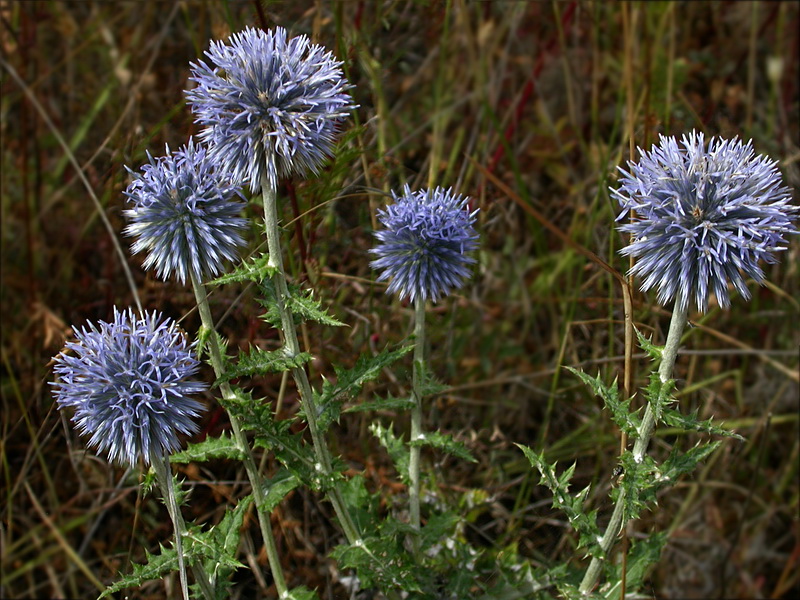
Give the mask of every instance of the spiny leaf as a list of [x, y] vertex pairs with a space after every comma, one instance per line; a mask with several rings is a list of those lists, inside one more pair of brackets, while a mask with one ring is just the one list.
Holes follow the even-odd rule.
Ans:
[[476, 463], [477, 461], [471, 454], [464, 444], [453, 439], [451, 435], [442, 433], [435, 430], [434, 432], [426, 433], [419, 439], [410, 441], [410, 446], [431, 446], [466, 461]]
[[298, 477], [286, 468], [281, 468], [275, 475], [265, 482], [264, 489], [264, 500], [263, 505], [258, 507], [261, 511], [269, 513], [283, 500], [287, 494], [302, 484]]
[[354, 412], [381, 411], [404, 411], [409, 410], [414, 407], [415, 403], [413, 399], [406, 397], [399, 398], [390, 396], [390, 397], [364, 402], [347, 407], [343, 412], [348, 413]]
[[257, 348], [253, 348], [248, 352], [241, 354], [236, 364], [229, 366], [223, 374], [218, 377], [215, 386], [238, 377], [260, 375], [267, 373], [277, 373], [300, 367], [313, 358], [309, 353], [303, 352], [293, 355], [289, 354], [285, 348], [272, 351], [268, 351]]
[[[319, 301], [313, 298], [313, 290], [304, 290], [298, 286], [289, 284], [288, 289], [288, 295], [283, 301], [285, 307], [291, 311], [296, 325], [303, 321], [315, 321], [327, 326], [344, 326], [345, 324], [331, 316], [321, 305]], [[277, 296], [274, 283], [268, 279], [259, 283], [259, 288], [263, 297], [256, 300], [268, 310], [261, 318], [277, 328], [282, 328], [281, 316], [278, 306]]]
[[319, 409], [318, 424], [320, 431], [325, 431], [331, 423], [338, 420], [340, 414], [341, 402], [356, 394], [366, 382], [373, 380], [379, 376], [384, 368], [392, 364], [413, 349], [413, 347], [403, 347], [397, 350], [392, 351], [385, 349], [375, 356], [361, 355], [352, 369], [346, 369], [334, 366], [337, 381], [325, 380], [323, 384], [322, 392], [315, 395]]
[[319, 598], [315, 591], [310, 590], [304, 586], [300, 586], [302, 587], [295, 588], [289, 591], [287, 596], [284, 597], [288, 600], [314, 600]]
[[557, 463], [550, 464], [545, 460], [544, 452], [538, 454], [531, 449], [520, 444], [516, 444], [527, 458], [532, 466], [539, 471], [541, 478], [540, 482], [549, 488], [553, 493], [553, 507], [562, 510], [567, 516], [571, 526], [579, 533], [579, 542], [578, 547], [587, 547], [589, 555], [603, 558], [603, 553], [597, 542], [600, 536], [596, 520], [597, 511], [585, 512], [583, 506], [589, 491], [588, 487], [573, 496], [569, 491], [569, 482], [574, 472], [575, 464], [564, 471], [559, 478], [556, 474]]
[[189, 444], [186, 450], [174, 454], [170, 456], [170, 462], [175, 463], [184, 464], [192, 462], [202, 462], [221, 458], [237, 460], [242, 460], [243, 454], [233, 439], [223, 432], [219, 437], [211, 437], [207, 438], [202, 442]]
[[610, 412], [613, 420], [621, 430], [625, 432], [629, 435], [634, 435], [641, 421], [639, 417], [630, 409], [631, 399], [620, 401], [617, 380], [610, 386], [605, 384], [599, 375], [595, 378], [592, 377], [580, 370], [569, 367], [565, 367], [571, 372], [581, 379], [585, 384], [591, 388], [594, 393], [602, 399], [606, 407]]
[[687, 416], [671, 408], [665, 408], [663, 412], [662, 419], [665, 424], [670, 427], [674, 427], [686, 431], [695, 431], [733, 438], [744, 441], [743, 437], [729, 430], [716, 426], [712, 424], [712, 418], [704, 421], [698, 420], [698, 408]]
[[133, 564], [133, 573], [124, 576], [110, 586], [99, 596], [98, 600], [127, 588], [141, 586], [144, 582], [152, 580], [159, 579], [178, 568], [177, 552], [173, 549], [168, 549], [160, 544], [160, 553], [154, 555], [145, 550], [145, 564]]
[[635, 328], [636, 333], [640, 347], [654, 360], [658, 360], [662, 358], [663, 352], [663, 347], [653, 344], [650, 338], [648, 338], [642, 334], [639, 330]]
[[410, 458], [408, 449], [401, 439], [396, 438], [390, 427], [385, 429], [380, 423], [376, 422], [370, 425], [370, 432], [377, 437], [379, 441], [386, 449], [404, 483], [408, 484], [410, 482], [409, 473], [409, 462]]
[[268, 265], [269, 257], [268, 253], [262, 253], [260, 256], [252, 258], [249, 262], [245, 261], [236, 267], [233, 271], [213, 280], [209, 283], [213, 285], [219, 285], [245, 281], [251, 281], [258, 283], [273, 276], [277, 272], [277, 268]]

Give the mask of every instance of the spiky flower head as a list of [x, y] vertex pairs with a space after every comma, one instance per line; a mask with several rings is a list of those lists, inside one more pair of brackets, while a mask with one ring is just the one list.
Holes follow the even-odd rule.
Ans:
[[111, 461], [133, 466], [142, 457], [148, 465], [152, 456], [161, 457], [179, 449], [178, 433], [190, 434], [198, 431], [194, 420], [204, 409], [203, 405], [189, 397], [206, 389], [206, 384], [188, 380], [197, 372], [199, 365], [192, 348], [174, 321], [155, 312], [139, 317], [130, 310], [119, 312], [115, 307], [113, 323], [90, 324], [76, 333], [77, 341], [67, 343], [65, 352], [56, 357], [54, 370], [59, 379], [51, 384], [60, 409], [71, 407], [75, 412], [72, 420], [81, 434], [91, 435], [89, 445], [109, 454]]
[[380, 243], [369, 251], [379, 257], [370, 263], [372, 267], [381, 271], [377, 281], [391, 280], [386, 293], [397, 293], [401, 299], [409, 298], [413, 302], [418, 298], [436, 301], [464, 284], [470, 273], [469, 265], [476, 261], [468, 255], [478, 247], [478, 235], [473, 227], [478, 210], [469, 212], [468, 198], [454, 193], [452, 189], [420, 190], [412, 193], [406, 184], [400, 197], [392, 192], [395, 202], [384, 209], [379, 209], [378, 217], [385, 229], [374, 233]]
[[304, 35], [288, 39], [284, 28], [266, 31], [249, 28], [232, 35], [227, 42], [212, 42], [206, 54], [211, 65], [201, 60], [191, 64], [195, 89], [185, 91], [198, 124], [205, 126], [200, 138], [209, 144], [211, 157], [239, 183], [249, 182], [251, 191], [257, 192], [264, 174], [273, 188], [280, 177], [316, 171], [332, 153], [337, 125], [355, 107], [347, 90], [351, 87], [343, 77], [339, 61], [321, 46], [314, 44]]
[[141, 175], [126, 167], [134, 178], [124, 193], [133, 207], [123, 212], [130, 222], [125, 230], [125, 234], [137, 238], [131, 247], [134, 254], [145, 250], [148, 254], [143, 266], [147, 269], [155, 267], [159, 278], [167, 279], [174, 274], [183, 283], [193, 274], [201, 281], [222, 271], [224, 261], [238, 259], [238, 248], [245, 243], [241, 233], [248, 223], [240, 214], [244, 206], [239, 189], [217, 170], [208, 155], [206, 148], [190, 139], [187, 145], [172, 154], [167, 146], [165, 156], [154, 159], [148, 152], [149, 164], [144, 164]]
[[730, 306], [729, 283], [747, 300], [751, 296], [746, 284], [747, 276], [762, 284], [765, 276], [758, 262], [776, 263], [774, 252], [785, 249], [785, 234], [798, 233], [792, 224], [797, 207], [790, 205], [790, 191], [783, 186], [777, 163], [762, 155], [755, 155], [751, 141], [744, 144], [736, 138], [729, 140], [712, 138], [706, 147], [703, 134], [693, 132], [683, 136], [680, 146], [674, 137], [661, 136], [660, 143], [649, 152], [640, 151], [641, 157], [638, 163], [628, 162], [629, 172], [623, 172], [619, 189], [610, 190], [623, 208], [618, 221], [635, 210], [633, 221], [620, 226], [618, 230], [631, 234], [631, 243], [619, 252], [638, 259], [630, 273], [642, 277], [642, 291], [657, 288], [657, 297], [662, 306], [676, 298], [679, 308], [687, 308], [691, 301], [701, 311], [706, 311], [712, 291], [721, 307]]

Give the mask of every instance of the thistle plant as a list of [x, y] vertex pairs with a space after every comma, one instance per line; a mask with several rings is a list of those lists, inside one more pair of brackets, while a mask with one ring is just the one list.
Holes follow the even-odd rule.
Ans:
[[[674, 383], [671, 379], [680, 341], [692, 303], [701, 312], [706, 312], [712, 292], [722, 307], [730, 306], [729, 283], [747, 300], [750, 296], [745, 277], [761, 283], [765, 276], [758, 262], [776, 263], [774, 253], [786, 248], [785, 235], [797, 232], [792, 224], [797, 208], [790, 205], [789, 190], [782, 185], [777, 163], [764, 156], [755, 156], [752, 144], [734, 140], [711, 139], [706, 147], [702, 133], [693, 132], [681, 140], [681, 148], [675, 138], [662, 136], [660, 145], [643, 154], [638, 163], [628, 162], [629, 172], [624, 172], [619, 189], [611, 189], [622, 209], [619, 220], [631, 214], [631, 221], [620, 226], [619, 231], [631, 234], [631, 242], [619, 252], [639, 259], [629, 273], [643, 278], [642, 291], [657, 287], [657, 299], [662, 305], [674, 300], [673, 313], [664, 349], [650, 349], [662, 361], [648, 391], [648, 403], [641, 421], [623, 416], [612, 398], [611, 409], [636, 439], [630, 461], [626, 464], [663, 480], [668, 469], [646, 466], [646, 451], [657, 421], [662, 418], [671, 424], [726, 435], [725, 431], [681, 417], [668, 408]], [[607, 554], [624, 524], [638, 513], [640, 491], [626, 485], [620, 487], [610, 522], [578, 590], [586, 595], [594, 586], [601, 570], [602, 557]], [[583, 376], [606, 400], [612, 394], [599, 383]], [[634, 487], [643, 483], [626, 470], [626, 477], [634, 481]], [[700, 454], [696, 452], [689, 464], [695, 464]]]
[[[125, 193], [133, 207], [124, 212], [131, 222], [125, 233], [138, 237], [132, 248], [134, 253], [143, 250], [149, 251], [144, 268], [155, 267], [158, 276], [165, 279], [174, 274], [183, 283], [189, 278], [194, 291], [203, 327], [200, 338], [207, 339], [210, 358], [217, 377], [221, 377], [226, 369], [220, 342], [217, 337], [204, 283], [205, 278], [219, 273], [225, 260], [238, 258], [238, 247], [245, 243], [240, 234], [247, 222], [239, 216], [244, 205], [238, 187], [230, 183], [230, 178], [217, 168], [206, 149], [191, 141], [178, 151], [155, 160], [149, 155], [150, 163], [143, 167], [143, 174], [139, 175], [128, 169], [135, 176]], [[242, 455], [256, 504], [259, 523], [276, 587], [281, 595], [286, 595], [287, 589], [268, 515], [258, 508], [264, 503], [263, 483], [248, 442], [237, 417], [229, 412], [232, 431], [237, 448]], [[220, 387], [224, 400], [233, 401], [236, 395], [226, 381]]]
[[478, 246], [478, 235], [474, 228], [477, 210], [470, 212], [467, 198], [447, 189], [439, 188], [414, 192], [406, 185], [401, 196], [393, 195], [395, 202], [386, 208], [379, 210], [379, 221], [385, 228], [374, 233], [379, 243], [370, 251], [379, 257], [371, 262], [372, 267], [380, 271], [378, 281], [391, 280], [386, 292], [396, 294], [402, 299], [410, 299], [414, 305], [414, 362], [412, 376], [412, 396], [409, 473], [409, 498], [411, 525], [415, 533], [412, 542], [415, 553], [419, 553], [420, 513], [420, 451], [425, 438], [422, 428], [422, 408], [424, 375], [426, 371], [425, 346], [425, 304], [428, 299], [435, 302], [462, 286], [469, 276], [469, 266], [476, 261], [470, 255]]
[[304, 35], [287, 39], [286, 29], [278, 27], [266, 32], [251, 28], [232, 35], [227, 42], [213, 42], [206, 53], [211, 65], [202, 60], [192, 64], [192, 80], [198, 85], [186, 94], [198, 123], [204, 127], [200, 138], [210, 146], [211, 158], [236, 181], [249, 184], [255, 194], [264, 179], [274, 189], [282, 176], [315, 174], [332, 152], [338, 125], [355, 108], [347, 91], [350, 86], [342, 76], [341, 63], [321, 46], [314, 44]]
[[[108, 454], [111, 461], [133, 467], [141, 460], [153, 467], [173, 521], [183, 596], [188, 599], [188, 587], [183, 559], [182, 539], [186, 532], [186, 527], [177, 505], [173, 483], [169, 473], [169, 455], [180, 447], [179, 435], [194, 434], [198, 428], [195, 420], [205, 407], [191, 396], [204, 392], [207, 385], [191, 380], [201, 365], [194, 355], [193, 348], [175, 322], [155, 312], [138, 316], [131, 310], [119, 311], [115, 308], [113, 321], [90, 324], [76, 332], [76, 341], [67, 343], [65, 352], [56, 357], [54, 370], [59, 379], [52, 383], [59, 409], [74, 409], [73, 422], [81, 435], [90, 435], [89, 445]], [[208, 578], [200, 565], [194, 567], [196, 578], [207, 597], [211, 597]]]
[[[290, 294], [284, 272], [277, 203], [277, 185], [279, 177], [315, 173], [332, 151], [337, 126], [354, 106], [340, 68], [341, 62], [304, 36], [288, 39], [283, 28], [267, 32], [248, 28], [225, 42], [214, 42], [206, 53], [213, 66], [201, 61], [192, 64], [192, 79], [198, 85], [185, 93], [198, 123], [203, 126], [201, 137], [209, 146], [209, 155], [223, 171], [255, 192], [260, 186], [265, 214], [265, 229], [268, 247], [268, 268], [272, 282], [276, 307], [279, 314], [286, 359], [298, 363], [302, 355], [296, 332]], [[319, 471], [326, 480], [333, 481], [333, 461], [318, 422], [319, 410], [305, 369], [301, 363], [291, 369], [312, 438]], [[329, 496], [346, 537], [351, 544], [359, 542], [361, 536], [346, 506], [339, 484], [333, 483]]]
[[209, 158], [207, 149], [190, 138], [189, 142], [172, 154], [167, 146], [165, 155], [154, 160], [148, 151], [149, 163], [144, 165], [140, 174], [126, 167], [133, 179], [124, 192], [132, 206], [123, 213], [130, 222], [124, 231], [127, 235], [136, 238], [131, 248], [133, 253], [148, 252], [143, 265], [145, 269], [155, 268], [157, 276], [165, 281], [174, 275], [181, 283], [194, 280], [203, 281], [222, 272], [224, 262], [238, 259], [238, 249], [245, 244], [242, 234], [248, 222], [240, 216], [244, 203], [239, 188], [217, 172], [215, 163]]

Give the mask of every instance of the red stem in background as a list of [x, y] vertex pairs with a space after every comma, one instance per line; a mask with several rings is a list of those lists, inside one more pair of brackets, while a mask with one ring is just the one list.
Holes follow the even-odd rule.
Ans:
[[[531, 76], [526, 83], [516, 107], [511, 121], [504, 132], [505, 143], [500, 142], [497, 147], [488, 166], [488, 171], [493, 172], [504, 154], [506, 144], [510, 142], [521, 118], [523, 111], [535, 89], [535, 82], [540, 75], [545, 62], [545, 58], [552, 54], [557, 44], [558, 36], [550, 37], [550, 39], [539, 54]], [[572, 0], [562, 16], [562, 28], [566, 30], [574, 15], [577, 2]]]

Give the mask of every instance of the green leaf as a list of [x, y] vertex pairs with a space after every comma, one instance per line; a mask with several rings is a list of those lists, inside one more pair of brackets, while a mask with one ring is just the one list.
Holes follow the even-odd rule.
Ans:
[[698, 444], [694, 447], [684, 453], [680, 453], [677, 448], [672, 451], [661, 467], [657, 470], [656, 479], [660, 488], [667, 484], [674, 484], [681, 475], [694, 471], [697, 467], [699, 463], [703, 461], [718, 448], [721, 443], [719, 440], [715, 442]]
[[[331, 316], [326, 310], [322, 308], [320, 302], [313, 298], [313, 290], [303, 290], [299, 286], [290, 284], [288, 288], [288, 296], [283, 299], [283, 303], [292, 313], [294, 322], [296, 325], [303, 321], [315, 321], [327, 326], [344, 326], [345, 324]], [[282, 321], [278, 305], [277, 296], [274, 283], [268, 279], [259, 283], [259, 288], [263, 297], [255, 299], [268, 310], [261, 318], [277, 328], [282, 328]]]
[[282, 468], [264, 484], [264, 495], [265, 497], [263, 505], [258, 507], [260, 511], [270, 512], [280, 503], [287, 494], [296, 488], [302, 483], [296, 475], [287, 469]]
[[223, 399], [224, 407], [240, 420], [243, 429], [254, 432], [253, 447], [260, 447], [272, 452], [280, 462], [304, 484], [319, 489], [332, 483], [331, 481], [321, 481], [319, 472], [314, 468], [316, 458], [313, 449], [302, 442], [303, 433], [291, 433], [290, 428], [296, 423], [295, 419], [274, 420], [270, 405], [260, 400], [253, 399], [251, 394], [239, 388], [234, 388], [234, 399]]
[[262, 253], [260, 256], [252, 258], [249, 262], [245, 261], [239, 265], [230, 273], [225, 274], [209, 283], [213, 285], [219, 285], [232, 283], [236, 282], [251, 281], [258, 283], [272, 276], [277, 272], [277, 268], [268, 265], [269, 257], [268, 253]]
[[635, 412], [632, 412], [630, 407], [631, 399], [620, 401], [618, 387], [616, 379], [611, 386], [606, 385], [602, 380], [599, 374], [596, 378], [592, 377], [580, 370], [569, 367], [565, 367], [571, 372], [581, 379], [585, 384], [591, 388], [593, 392], [603, 400], [606, 408], [610, 411], [612, 418], [619, 428], [630, 436], [635, 435], [640, 424], [641, 420]]
[[449, 512], [445, 512], [441, 514], [435, 514], [429, 517], [424, 527], [423, 526], [420, 533], [421, 541], [421, 546], [424, 551], [436, 544], [442, 543], [445, 538], [452, 538], [455, 532], [456, 526], [460, 520], [460, 517], [454, 513]]
[[744, 441], [743, 437], [729, 430], [716, 426], [712, 424], [712, 418], [702, 421], [697, 418], [698, 412], [698, 408], [689, 415], [684, 415], [676, 410], [669, 408], [665, 408], [663, 412], [662, 419], [665, 425], [687, 431], [695, 431], [733, 438]]
[[573, 496], [569, 491], [569, 483], [575, 468], [574, 464], [563, 472], [559, 478], [556, 474], [557, 463], [550, 464], [545, 460], [544, 452], [538, 454], [529, 448], [520, 444], [516, 444], [522, 451], [532, 466], [538, 470], [541, 476], [540, 483], [548, 487], [553, 493], [553, 507], [563, 511], [566, 515], [571, 525], [579, 535], [578, 547], [587, 547], [589, 554], [603, 559], [603, 553], [597, 541], [600, 537], [596, 519], [597, 510], [586, 513], [583, 506], [590, 490], [588, 486]]
[[639, 344], [640, 347], [654, 360], [661, 360], [663, 353], [663, 347], [653, 344], [650, 338], [645, 337], [638, 329], [635, 329]]
[[168, 549], [160, 545], [160, 553], [154, 555], [145, 550], [146, 564], [133, 564], [133, 573], [124, 576], [110, 586], [99, 596], [98, 600], [127, 588], [141, 586], [144, 582], [152, 580], [159, 579], [178, 568], [177, 552], [173, 549]]
[[410, 442], [410, 446], [430, 446], [467, 461], [477, 463], [477, 461], [471, 454], [467, 448], [466, 445], [453, 439], [451, 435], [442, 433], [438, 431], [422, 434], [421, 438]]
[[215, 385], [225, 382], [238, 377], [260, 375], [267, 373], [278, 373], [301, 367], [313, 357], [305, 351], [294, 355], [289, 354], [285, 348], [272, 351], [268, 351], [257, 348], [253, 348], [248, 352], [240, 354], [237, 363], [228, 367], [224, 373], [216, 380]]
[[[642, 585], [644, 578], [648, 572], [650, 567], [658, 563], [662, 551], [667, 541], [669, 535], [665, 532], [652, 533], [641, 540], [632, 541], [627, 560], [626, 583], [626, 595], [635, 594]], [[601, 587], [600, 592], [605, 599], [614, 600], [620, 598], [621, 578], [621, 565], [605, 564], [610, 571], [608, 583]]]
[[295, 588], [289, 591], [287, 596], [284, 597], [288, 600], [314, 600], [319, 598], [315, 591], [310, 590], [304, 586], [300, 586], [302, 587]]
[[409, 410], [414, 407], [415, 403], [413, 399], [406, 397], [400, 398], [391, 396], [384, 399], [364, 402], [350, 406], [344, 409], [344, 413], [375, 411], [375, 412], [384, 411], [404, 411]]
[[325, 380], [321, 392], [315, 396], [320, 413], [317, 420], [321, 432], [327, 430], [331, 423], [338, 420], [342, 402], [356, 394], [366, 382], [376, 379], [384, 369], [412, 350], [413, 346], [391, 351], [385, 349], [375, 356], [361, 355], [352, 369], [346, 369], [334, 366], [337, 381]]
[[218, 437], [210, 437], [199, 443], [190, 443], [186, 450], [174, 454], [170, 456], [170, 462], [178, 464], [184, 464], [192, 462], [201, 462], [218, 459], [225, 459], [242, 460], [244, 455], [237, 446], [235, 441], [224, 432]]
[[409, 471], [409, 465], [410, 457], [408, 449], [401, 439], [396, 438], [390, 427], [385, 429], [380, 423], [376, 422], [370, 425], [370, 430], [372, 434], [376, 436], [381, 444], [387, 451], [404, 483], [410, 484]]

